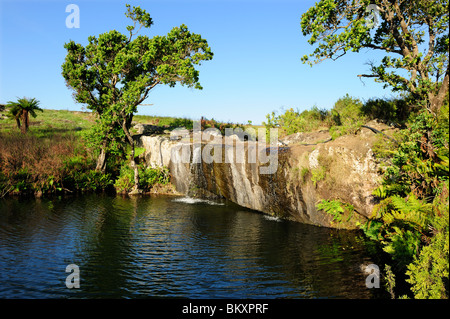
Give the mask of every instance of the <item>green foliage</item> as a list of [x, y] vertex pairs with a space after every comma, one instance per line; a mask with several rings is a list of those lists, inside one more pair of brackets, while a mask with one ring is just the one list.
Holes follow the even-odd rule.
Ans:
[[145, 148], [143, 147], [136, 147], [135, 153], [135, 157], [138, 157], [145, 152]]
[[[395, 91], [411, 94], [415, 102], [435, 113], [442, 104], [442, 99], [448, 91], [449, 29], [448, 0], [430, 1], [425, 0], [409, 1], [379, 1], [363, 0], [358, 2], [342, 0], [319, 0], [302, 15], [301, 28], [304, 36], [310, 36], [308, 43], [316, 47], [311, 54], [303, 56], [303, 62], [313, 65], [328, 59], [336, 60], [349, 52], [359, 52], [364, 49], [381, 51], [386, 53], [377, 66], [374, 62], [369, 62], [371, 74], [363, 74], [358, 76], [372, 78]], [[375, 4], [378, 9], [375, 15], [369, 8], [371, 4]], [[379, 24], [374, 24], [373, 16], [378, 14], [380, 19]]]
[[414, 256], [414, 261], [407, 266], [406, 275], [410, 277], [405, 281], [411, 284], [411, 289], [414, 294], [415, 298], [440, 299], [448, 298], [449, 292], [449, 182], [442, 183], [433, 201], [432, 206], [434, 217], [430, 218], [428, 228], [432, 236], [427, 241], [420, 253]]
[[394, 150], [390, 152], [390, 160], [392, 164], [385, 168], [384, 179], [381, 187], [377, 192], [386, 196], [397, 195], [405, 196], [411, 192], [419, 198], [423, 198], [428, 195], [432, 195], [441, 181], [448, 180], [448, 139], [448, 128], [440, 127], [435, 118], [426, 112], [422, 112], [413, 118], [410, 128], [402, 132], [403, 142]]
[[364, 103], [361, 108], [361, 112], [369, 119], [377, 119], [390, 124], [401, 124], [405, 123], [409, 116], [412, 110], [410, 105], [406, 99], [381, 99], [377, 98], [375, 99], [370, 99]]
[[320, 210], [324, 210], [327, 214], [329, 214], [333, 216], [333, 221], [341, 222], [342, 218], [342, 214], [344, 213], [344, 209], [341, 205], [343, 204], [338, 200], [333, 200], [329, 201], [325, 200], [322, 200], [321, 202], [316, 205], [316, 208]]
[[394, 289], [396, 284], [395, 281], [395, 274], [394, 274], [390, 265], [385, 265], [386, 280], [385, 287], [386, 285], [386, 289], [390, 294], [392, 299], [395, 299], [395, 294]]
[[420, 299], [448, 299], [449, 286], [449, 233], [447, 228], [445, 232], [441, 232], [433, 237], [430, 244], [422, 249], [419, 255], [414, 257], [414, 262], [408, 265], [408, 270], [406, 273], [410, 278], [406, 281], [411, 284], [415, 298]]
[[69, 187], [75, 191], [85, 192], [88, 191], [101, 191], [109, 189], [113, 185], [113, 181], [112, 177], [110, 173], [103, 173], [92, 169], [90, 170], [78, 170], [74, 169], [68, 172], [70, 173], [63, 178], [63, 185]]
[[384, 168], [384, 177], [381, 185], [373, 192], [380, 199], [380, 203], [375, 207], [374, 214], [370, 221], [362, 227], [367, 236], [379, 242], [385, 251], [391, 255], [395, 265], [394, 270], [401, 273], [406, 273], [410, 278], [406, 281], [411, 284], [411, 289], [416, 298], [441, 298], [448, 295], [448, 253], [449, 197], [448, 191], [449, 177], [449, 171], [448, 126], [443, 126], [446, 120], [433, 117], [428, 112], [420, 112], [412, 117], [408, 129], [402, 131], [401, 142], [396, 148], [384, 153], [390, 164]]
[[177, 119], [173, 119], [170, 123], [170, 127], [174, 128], [178, 128], [183, 127], [189, 130], [192, 130], [193, 128], [193, 120], [185, 118], [175, 118]]
[[[282, 135], [288, 135], [300, 132], [309, 132], [322, 129], [329, 129], [331, 135], [333, 139], [346, 134], [354, 134], [364, 124], [369, 120], [383, 114], [377, 110], [385, 105], [378, 99], [377, 103], [370, 101], [364, 104], [358, 99], [350, 96], [347, 94], [337, 101], [331, 110], [321, 109], [316, 106], [308, 110], [302, 112], [296, 111], [292, 108], [286, 110], [283, 114], [277, 115], [273, 112], [266, 115], [266, 121], [262, 123], [267, 129], [274, 128], [280, 128]], [[402, 104], [399, 100], [396, 104]]]
[[96, 120], [96, 124], [89, 129], [81, 133], [86, 146], [87, 147], [99, 153], [99, 151], [102, 147], [109, 155], [123, 159], [126, 155], [125, 140], [125, 134], [122, 128], [118, 127], [114, 130], [110, 130], [108, 134], [108, 143], [105, 143], [105, 141], [103, 133], [106, 128], [103, 126], [103, 122], [97, 118]]
[[111, 173], [104, 173], [94, 170], [94, 162], [92, 158], [87, 157], [87, 150], [85, 149], [79, 151], [77, 155], [67, 158], [64, 163], [64, 173], [61, 184], [67, 190], [74, 192], [101, 191], [108, 190], [113, 185], [113, 177]]
[[312, 169], [311, 170], [311, 181], [313, 182], [314, 186], [317, 186], [317, 183], [325, 179], [327, 170], [326, 167], [322, 166], [319, 166], [319, 167]]
[[288, 135], [293, 134], [299, 132], [309, 132], [318, 129], [323, 126], [327, 126], [326, 120], [329, 119], [329, 112], [324, 109], [319, 109], [318, 107], [314, 107], [310, 110], [306, 110], [302, 112], [296, 111], [292, 108], [288, 109], [284, 113], [277, 116], [274, 112], [266, 115], [267, 122], [262, 122], [266, 129], [275, 128], [280, 128], [283, 135]]
[[333, 105], [333, 110], [340, 115], [342, 125], [351, 125], [358, 122], [362, 122], [366, 119], [362, 111], [363, 103], [359, 99], [352, 97], [348, 94], [341, 98]]
[[333, 216], [332, 222], [336, 222], [340, 223], [343, 222], [343, 217], [346, 212], [348, 213], [350, 217], [347, 220], [351, 217], [354, 210], [354, 208], [351, 204], [343, 203], [342, 201], [338, 200], [322, 200], [322, 201], [317, 204], [316, 203], [316, 208], [324, 211], [332, 216]]
[[[200, 126], [202, 130], [204, 130], [210, 128], [217, 128], [224, 137], [226, 134], [226, 129], [232, 129], [238, 131], [240, 130], [243, 134], [245, 127], [241, 124], [219, 122], [213, 119], [209, 120], [206, 118], [202, 117], [200, 121]], [[191, 125], [191, 129], [192, 127], [194, 125]]]
[[300, 171], [300, 176], [302, 183], [305, 183], [306, 182], [306, 178], [310, 172], [309, 168], [307, 167], [303, 167]]
[[[143, 165], [139, 165], [140, 186], [143, 191], [148, 191], [157, 183], [165, 185], [169, 183], [170, 179], [169, 171], [167, 167], [159, 168], [147, 168]], [[121, 168], [120, 173], [114, 184], [117, 192], [122, 193], [127, 193], [131, 191], [134, 185], [134, 171], [128, 164], [124, 164]]]
[[335, 124], [330, 129], [330, 133], [333, 139], [343, 135], [354, 134], [368, 119], [362, 111], [363, 103], [358, 99], [350, 96], [347, 94], [338, 100], [331, 111]]

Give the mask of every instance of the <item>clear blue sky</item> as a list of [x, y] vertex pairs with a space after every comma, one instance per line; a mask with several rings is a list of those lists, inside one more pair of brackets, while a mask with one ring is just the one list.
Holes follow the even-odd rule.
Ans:
[[[264, 121], [267, 113], [293, 107], [301, 111], [315, 106], [330, 109], [336, 101], [347, 93], [363, 100], [374, 97], [390, 97], [392, 93], [370, 79], [365, 79], [363, 83], [356, 75], [369, 71], [366, 62], [380, 59], [371, 51], [348, 55], [336, 61], [327, 61], [312, 68], [300, 61], [301, 57], [313, 50], [301, 32], [300, 23], [301, 15], [316, 1], [296, 0], [148, 0], [144, 1], [94, 0], [46, 0], [0, 0], [0, 104], [24, 96], [37, 98], [45, 109], [81, 110], [81, 106], [73, 100], [71, 90], [67, 88], [61, 74], [61, 66], [65, 57], [64, 44], [71, 39], [86, 46], [88, 35], [96, 35], [114, 29], [125, 33], [130, 20], [125, 17], [125, 4], [138, 5], [149, 12], [154, 22], [152, 28], [144, 33], [150, 36], [167, 34], [171, 28], [185, 23], [192, 32], [201, 34], [208, 42], [214, 53], [214, 58], [200, 66], [200, 81], [204, 89], [200, 91], [179, 86], [175, 88], [159, 86], [151, 93], [145, 103], [154, 105], [139, 107], [139, 114], [177, 116], [197, 119], [201, 116], [218, 120], [245, 123], [249, 120], [256, 124]], [[80, 10], [80, 28], [66, 28], [66, 5], [77, 4]]]

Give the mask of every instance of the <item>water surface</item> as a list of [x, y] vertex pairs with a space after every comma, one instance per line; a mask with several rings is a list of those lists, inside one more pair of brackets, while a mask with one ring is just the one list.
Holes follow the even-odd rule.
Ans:
[[[46, 199], [0, 199], [0, 298], [147, 298], [152, 297], [175, 298], [374, 298], [380, 292], [365, 286], [366, 275], [361, 266], [373, 263], [370, 247], [359, 232], [341, 231], [281, 220], [251, 211], [228, 202], [216, 202], [164, 196], [152, 197], [126, 198], [103, 195], [88, 195], [84, 196]], [[77, 264], [80, 270], [80, 288], [68, 289], [65, 282], [68, 275], [65, 271], [68, 264]]]

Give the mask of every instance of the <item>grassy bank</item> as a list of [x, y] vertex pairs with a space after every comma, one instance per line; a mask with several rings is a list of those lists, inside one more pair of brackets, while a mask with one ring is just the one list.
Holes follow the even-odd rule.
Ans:
[[[117, 160], [115, 165], [109, 171], [102, 173], [95, 171], [97, 151], [86, 146], [84, 136], [95, 124], [95, 119], [92, 113], [75, 111], [44, 109], [37, 118], [31, 120], [29, 130], [23, 135], [17, 127], [15, 120], [5, 116], [6, 110], [0, 116], [0, 198], [8, 195], [31, 195], [42, 196], [48, 194], [106, 191], [127, 192], [132, 176], [124, 158]], [[141, 164], [142, 184], [145, 191], [150, 191], [156, 185], [160, 189], [169, 182], [167, 170], [147, 169]], [[168, 126], [177, 120], [173, 117], [135, 116], [135, 123], [151, 123], [162, 126]]]
[[[21, 133], [14, 119], [6, 116], [7, 110], [0, 111], [0, 198], [8, 195], [33, 195], [42, 196], [47, 194], [72, 193], [94, 191], [114, 191], [120, 193], [128, 193], [133, 185], [133, 175], [127, 159], [127, 149], [121, 154], [110, 158], [108, 169], [104, 174], [95, 170], [98, 151], [94, 148], [89, 148], [86, 137], [96, 123], [94, 115], [90, 112], [43, 109], [36, 118], [31, 119], [29, 129], [25, 135]], [[170, 175], [166, 168], [157, 169], [147, 168], [143, 162], [139, 166], [141, 188], [146, 192], [173, 192], [169, 185]], [[136, 115], [133, 120], [134, 124], [149, 124], [161, 127], [169, 130], [178, 127], [192, 128], [193, 124], [191, 119], [183, 118]], [[241, 126], [230, 123], [222, 123], [212, 120], [202, 119], [203, 128], [213, 127], [222, 128]]]

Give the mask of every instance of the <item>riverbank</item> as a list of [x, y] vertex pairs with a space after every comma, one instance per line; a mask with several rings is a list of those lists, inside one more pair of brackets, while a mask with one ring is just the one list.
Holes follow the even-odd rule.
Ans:
[[[150, 136], [136, 134], [137, 140], [148, 139], [159, 146], [147, 148], [144, 141], [135, 154], [145, 192], [158, 194], [167, 187], [180, 191], [179, 185], [184, 185], [182, 194], [214, 195], [221, 196], [241, 205], [279, 217], [335, 228], [361, 228], [367, 237], [378, 243], [392, 258], [393, 267], [386, 265], [383, 269], [383, 275], [390, 279], [388, 288], [392, 296], [416, 296], [428, 298], [443, 298], [447, 297], [448, 270], [448, 111], [435, 118], [426, 112], [412, 113], [405, 127], [392, 137], [387, 131], [392, 127], [375, 127], [374, 123], [361, 122], [359, 117], [326, 130], [284, 134], [275, 149], [287, 151], [278, 153], [278, 168], [271, 178], [255, 176], [251, 163], [242, 163], [232, 169], [222, 164], [200, 162], [177, 171], [164, 156], [170, 150], [162, 145], [178, 142], [169, 138], [169, 126]], [[128, 193], [133, 184], [132, 169], [127, 165], [126, 148], [120, 157], [110, 157], [109, 170], [104, 173], [95, 171], [96, 152], [86, 142], [84, 134], [94, 121], [84, 113], [78, 113], [86, 117], [78, 122], [69, 117], [59, 118], [54, 114], [38, 125], [31, 124], [29, 134], [15, 133], [13, 123], [1, 122], [0, 139], [0, 198], [10, 194], [39, 196], [110, 191]], [[294, 115], [299, 127], [318, 112], [314, 111]], [[282, 131], [288, 131], [291, 125], [281, 116], [276, 118], [277, 124]], [[262, 207], [248, 206], [248, 202], [259, 202]], [[437, 275], [432, 271], [437, 268], [447, 270]], [[321, 126], [329, 117], [315, 121]], [[176, 120], [176, 124], [190, 124], [185, 120]], [[163, 164], [154, 166], [155, 158]], [[159, 121], [150, 124], [158, 127]], [[364, 216], [361, 222], [356, 216]], [[273, 122], [265, 126], [270, 128]]]
[[[381, 177], [379, 164], [372, 150], [386, 137], [391, 138], [399, 130], [375, 120], [367, 122], [365, 126], [346, 134], [335, 135], [335, 131], [327, 128], [324, 120], [316, 120], [314, 125], [310, 123], [309, 131], [292, 133], [281, 125], [276, 148], [276, 156], [272, 164], [277, 168], [269, 174], [261, 174], [267, 163], [250, 164], [250, 146], [262, 147], [256, 139], [254, 126], [238, 126], [231, 140], [232, 150], [225, 143], [224, 128], [234, 126], [201, 119], [201, 128], [217, 129], [214, 142], [221, 144], [221, 162], [202, 161], [194, 165], [192, 153], [186, 163], [177, 163], [173, 160], [174, 148], [178, 148], [184, 140], [192, 150], [193, 134], [193, 122], [187, 119], [167, 117], [136, 116], [133, 125], [136, 147], [135, 158], [139, 171], [141, 189], [137, 194], [165, 194], [225, 198], [242, 206], [280, 218], [321, 226], [336, 228], [354, 229], [368, 221], [377, 202], [377, 198], [372, 193], [380, 184]], [[89, 112], [45, 110], [36, 122], [32, 120], [28, 134], [20, 134], [11, 119], [2, 119], [0, 154], [2, 165], [0, 173], [0, 196], [14, 195], [39, 197], [60, 194], [112, 192], [125, 196], [131, 192], [134, 184], [133, 170], [128, 163], [127, 149], [120, 156], [111, 157], [108, 171], [100, 172], [95, 169], [97, 150], [89, 144], [89, 138], [86, 134], [95, 124], [95, 117]], [[180, 126], [191, 132], [188, 139], [171, 138], [171, 131]], [[243, 162], [237, 159], [236, 149], [243, 145]], [[203, 136], [202, 148], [208, 147], [209, 136]], [[245, 136], [239, 133], [243, 128], [254, 133]], [[230, 163], [225, 163], [228, 155], [235, 159]], [[328, 209], [327, 204], [335, 209]], [[262, 144], [264, 148], [271, 145]]]
[[[120, 149], [120, 153], [110, 157], [107, 171], [101, 172], [95, 170], [98, 150], [91, 142], [88, 133], [96, 123], [94, 115], [90, 112], [44, 109], [35, 120], [31, 120], [27, 134], [22, 134], [16, 126], [15, 120], [6, 116], [7, 110], [0, 114], [0, 198], [10, 195], [21, 196], [34, 196], [39, 197], [60, 194], [83, 193], [109, 191], [125, 194], [129, 193], [133, 186], [133, 173], [128, 164], [129, 148], [125, 147]], [[170, 172], [165, 168], [150, 168], [144, 161], [140, 162], [139, 155], [145, 150], [137, 148], [135, 156], [139, 166], [141, 190], [141, 194], [179, 194], [170, 183]], [[163, 117], [136, 115], [133, 122], [133, 126], [144, 123], [157, 128], [162, 134], [180, 126], [192, 126], [192, 121], [185, 118]], [[213, 120], [205, 121], [205, 125], [223, 125], [228, 127], [234, 125], [229, 123], [218, 123]], [[139, 130], [133, 128], [132, 132], [137, 135]]]
[[[245, 145], [245, 163], [202, 163], [193, 165], [189, 162], [175, 164], [172, 158], [173, 146], [179, 146], [179, 140], [170, 138], [170, 132], [176, 126], [192, 127], [192, 123], [185, 119], [144, 117], [136, 117], [135, 128], [137, 151], [135, 155], [139, 170], [141, 190], [139, 194], [165, 194], [225, 198], [245, 207], [277, 217], [310, 224], [335, 228], [357, 228], [369, 218], [376, 201], [372, 193], [379, 183], [378, 167], [371, 148], [380, 138], [370, 130], [362, 128], [355, 134], [341, 136], [332, 140], [330, 132], [322, 127], [321, 130], [281, 136], [275, 160], [276, 170], [270, 174], [260, 174], [264, 165], [259, 168], [248, 162], [249, 141], [235, 137], [233, 145]], [[125, 195], [131, 191], [134, 184], [132, 168], [128, 164], [127, 155], [111, 163], [109, 170], [103, 173], [95, 170], [96, 150], [89, 147], [85, 135], [95, 122], [92, 113], [45, 110], [39, 120], [32, 122], [28, 134], [21, 134], [15, 130], [13, 121], [2, 121], [0, 153], [2, 164], [0, 179], [0, 195], [31, 196], [39, 197], [60, 194], [110, 192]], [[337, 213], [329, 213], [316, 207], [319, 202], [338, 200], [350, 208]], [[395, 131], [389, 126], [374, 121], [368, 125], [391, 136]], [[203, 141], [203, 148], [209, 143]]]

